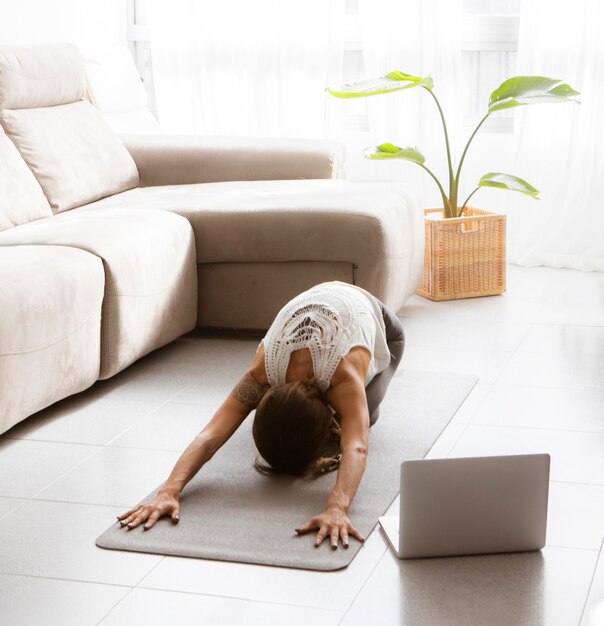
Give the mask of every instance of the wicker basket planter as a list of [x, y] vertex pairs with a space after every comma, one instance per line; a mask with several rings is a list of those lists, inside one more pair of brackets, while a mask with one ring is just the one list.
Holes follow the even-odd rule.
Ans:
[[443, 209], [425, 209], [425, 247], [423, 281], [418, 294], [435, 301], [467, 298], [502, 294], [506, 289], [506, 216], [472, 208], [467, 207], [462, 218], [442, 219]]

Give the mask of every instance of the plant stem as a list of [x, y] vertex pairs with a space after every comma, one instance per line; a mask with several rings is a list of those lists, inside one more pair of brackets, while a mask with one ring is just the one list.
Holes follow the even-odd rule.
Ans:
[[475, 129], [469, 139], [465, 147], [460, 160], [453, 185], [453, 189], [450, 195], [452, 205], [452, 209], [456, 217], [457, 215], [457, 198], [459, 186], [459, 181], [462, 167], [470, 145], [478, 131], [489, 116], [490, 112], [484, 116]]
[[438, 109], [440, 116], [443, 128], [446, 147], [447, 156], [449, 173], [449, 186], [450, 198], [453, 191], [454, 178], [452, 160], [448, 131], [443, 111], [441, 106], [436, 96], [431, 89], [425, 87], [423, 88], [427, 90], [434, 100]]
[[441, 193], [443, 204], [444, 214], [445, 218], [452, 217], [450, 204], [444, 189], [438, 179], [431, 170], [421, 163], [417, 163], [421, 167], [431, 176], [436, 183]]
[[458, 217], [462, 217], [464, 209], [466, 208], [467, 204], [472, 196], [480, 189], [480, 187], [476, 187], [468, 197], [465, 201], [459, 213]]

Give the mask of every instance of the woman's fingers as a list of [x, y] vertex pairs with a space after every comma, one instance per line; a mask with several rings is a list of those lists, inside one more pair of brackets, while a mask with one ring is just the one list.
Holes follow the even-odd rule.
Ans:
[[330, 544], [333, 549], [337, 549], [339, 540], [341, 540], [344, 548], [349, 548], [349, 534], [356, 538], [362, 543], [366, 540], [364, 538], [354, 527], [350, 526], [347, 528], [343, 526], [334, 526], [330, 528], [323, 525], [317, 535], [315, 546], [319, 546], [328, 533], [330, 537]]
[[318, 526], [316, 519], [317, 518], [312, 518], [310, 521], [303, 526], [299, 528], [295, 529], [295, 532], [300, 535], [306, 534], [307, 533], [317, 528]]
[[149, 514], [144, 511], [140, 513], [130, 522], [127, 525], [128, 530], [130, 530], [137, 527], [149, 517]]
[[329, 534], [331, 547], [336, 549], [340, 540], [345, 548], [349, 548], [349, 535], [351, 535], [361, 542], [365, 542], [363, 536], [352, 526], [328, 525], [320, 524], [313, 518], [308, 523], [301, 527], [296, 529], [297, 535], [303, 535], [313, 530], [319, 529], [314, 544], [317, 548]]
[[319, 547], [328, 533], [328, 527], [326, 526], [321, 526], [320, 530], [319, 531], [316, 536], [314, 545], [316, 546], [314, 547]]
[[159, 519], [161, 515], [160, 511], [157, 509], [150, 514], [148, 519], [146, 523], [145, 522], [144, 530], [147, 530], [153, 527], [158, 519]]
[[145, 522], [144, 530], [147, 530], [153, 527], [162, 516], [170, 515], [173, 523], [178, 523], [180, 512], [179, 502], [175, 499], [169, 500], [158, 498], [152, 502], [140, 505], [118, 517], [119, 522], [121, 526], [131, 530]]
[[117, 519], [121, 521], [135, 513], [140, 508], [140, 504], [139, 506], [133, 508], [119, 516], [117, 516]]
[[133, 514], [126, 518], [120, 521], [120, 524], [122, 527], [127, 525], [134, 520], [137, 514], [138, 513], [133, 513]]
[[364, 543], [365, 539], [353, 526], [349, 526], [348, 532], [362, 543]]

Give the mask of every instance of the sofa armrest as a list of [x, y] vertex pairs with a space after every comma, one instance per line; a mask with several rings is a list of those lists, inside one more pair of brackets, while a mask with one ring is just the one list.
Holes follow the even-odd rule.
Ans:
[[343, 147], [336, 142], [321, 140], [251, 139], [186, 135], [151, 134], [147, 135], [122, 135], [122, 141], [134, 159], [139, 172], [141, 186], [252, 180], [318, 179], [343, 177]]

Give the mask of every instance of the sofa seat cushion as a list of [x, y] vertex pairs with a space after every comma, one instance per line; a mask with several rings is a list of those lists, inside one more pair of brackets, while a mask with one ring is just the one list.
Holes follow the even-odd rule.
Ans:
[[138, 186], [138, 172], [131, 156], [94, 106], [84, 100], [50, 107], [13, 110], [0, 110], [0, 121], [6, 133], [17, 147], [42, 188], [54, 212], [56, 213]]
[[149, 187], [138, 188], [105, 199], [77, 210], [83, 211], [120, 206], [141, 209], [153, 208], [172, 211], [187, 218], [191, 223], [195, 233], [198, 263], [268, 263], [314, 261], [337, 263], [345, 262], [355, 267], [356, 282], [396, 309], [417, 289], [423, 265], [423, 215], [409, 193], [407, 186], [401, 183], [334, 180], [294, 180], [290, 181], [249, 181]]
[[0, 128], [0, 231], [27, 222], [52, 215], [52, 212], [39, 184], [24, 161], [13, 143]]
[[85, 212], [72, 211], [20, 226], [0, 233], [0, 246], [22, 244], [49, 244], [79, 248], [100, 257], [103, 261], [105, 272], [105, 291], [103, 303], [101, 340], [101, 365], [100, 378], [106, 378], [123, 369], [142, 356], [190, 330], [195, 326], [197, 307], [195, 244], [190, 224], [182, 217], [165, 211], [98, 210]]
[[67, 396], [78, 392], [92, 385], [99, 376], [101, 311], [104, 289], [104, 273], [101, 258], [69, 246], [23, 246], [0, 247], [0, 433], [35, 412]]

